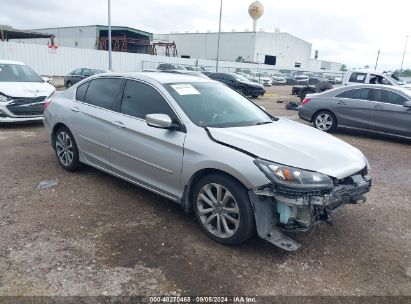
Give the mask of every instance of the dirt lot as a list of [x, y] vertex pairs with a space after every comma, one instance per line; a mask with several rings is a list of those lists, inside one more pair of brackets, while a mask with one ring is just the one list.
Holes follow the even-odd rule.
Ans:
[[[185, 214], [180, 207], [165, 199], [89, 167], [72, 174], [61, 169], [43, 133], [42, 125], [0, 126], [0, 295], [154, 295], [165, 294], [200, 295], [411, 295], [411, 143], [386, 137], [376, 137], [368, 134], [340, 131], [334, 135], [363, 150], [371, 165], [374, 184], [366, 204], [345, 206], [335, 217], [334, 227], [322, 224], [309, 233], [294, 234], [295, 239], [302, 243], [302, 249], [293, 253], [284, 252], [256, 237], [238, 247], [228, 247], [216, 243], [202, 233], [193, 216]], [[269, 88], [267, 96], [257, 102], [274, 114], [296, 119], [296, 112], [284, 110], [284, 104], [275, 103], [278, 99], [291, 100], [289, 87]], [[57, 178], [60, 182], [56, 187], [36, 191], [38, 182]]]

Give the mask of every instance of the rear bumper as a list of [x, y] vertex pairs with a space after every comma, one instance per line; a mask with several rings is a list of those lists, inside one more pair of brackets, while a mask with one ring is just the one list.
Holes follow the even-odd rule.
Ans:
[[304, 107], [300, 106], [298, 109], [298, 116], [299, 118], [308, 122], [312, 122], [312, 116], [314, 113], [310, 110], [309, 110]]

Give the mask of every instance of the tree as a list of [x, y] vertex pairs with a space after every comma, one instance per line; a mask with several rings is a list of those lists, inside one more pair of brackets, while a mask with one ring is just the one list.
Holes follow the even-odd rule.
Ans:
[[347, 68], [346, 64], [341, 64], [340, 72], [341, 71], [347, 71]]

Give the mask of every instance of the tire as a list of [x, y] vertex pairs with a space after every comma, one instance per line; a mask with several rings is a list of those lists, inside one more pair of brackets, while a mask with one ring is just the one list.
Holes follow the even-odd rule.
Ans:
[[258, 95], [252, 95], [253, 98], [258, 98], [260, 96]]
[[[221, 174], [211, 174], [204, 177], [194, 186], [193, 197], [193, 206], [196, 217], [203, 231], [211, 238], [220, 243], [227, 245], [237, 245], [247, 240], [255, 234], [255, 220], [253, 211], [246, 188], [237, 181], [227, 175]], [[218, 200], [218, 193], [220, 193], [220, 200]]]
[[56, 156], [60, 164], [65, 170], [70, 171], [74, 171], [78, 170], [81, 166], [79, 159], [79, 154], [78, 150], [77, 145], [71, 132], [67, 127], [62, 127], [57, 130], [55, 137], [54, 143], [54, 147], [56, 154]]
[[327, 132], [331, 132], [336, 129], [337, 125], [337, 121], [334, 114], [328, 111], [321, 111], [317, 113], [316, 113], [313, 119], [313, 123], [314, 127], [322, 131]]
[[67, 89], [71, 87], [72, 85], [71, 81], [67, 81], [66, 86]]

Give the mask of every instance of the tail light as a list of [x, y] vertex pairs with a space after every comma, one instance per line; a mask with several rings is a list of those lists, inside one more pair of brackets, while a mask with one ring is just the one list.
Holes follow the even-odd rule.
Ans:
[[302, 102], [301, 104], [303, 105], [311, 101], [311, 98], [305, 98]]

